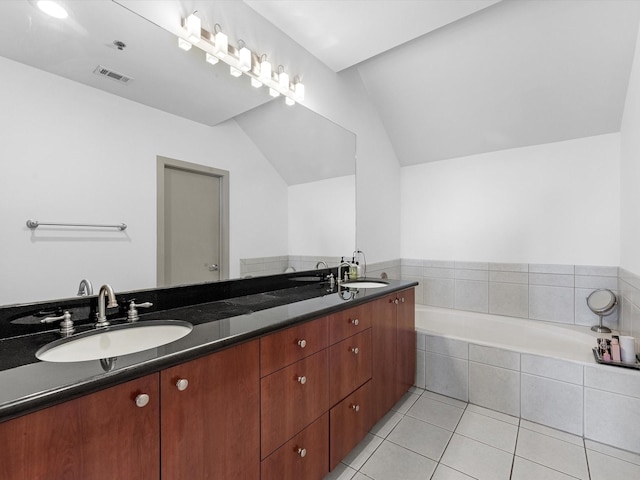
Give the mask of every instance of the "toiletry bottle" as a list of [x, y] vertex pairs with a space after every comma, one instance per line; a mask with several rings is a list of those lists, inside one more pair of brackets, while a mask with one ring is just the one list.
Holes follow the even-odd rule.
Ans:
[[354, 257], [352, 257], [352, 261], [350, 264], [349, 273], [349, 277], [352, 281], [353, 280], [357, 279], [357, 268]]
[[614, 336], [613, 336], [611, 340], [611, 357], [612, 361], [617, 362], [621, 362], [621, 355], [619, 341], [618, 337]]

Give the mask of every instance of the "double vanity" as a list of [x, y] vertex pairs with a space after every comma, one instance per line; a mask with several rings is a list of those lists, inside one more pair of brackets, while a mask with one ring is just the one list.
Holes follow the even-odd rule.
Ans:
[[[58, 331], [16, 335], [22, 323], [30, 331], [29, 320], [41, 314], [45, 305], [39, 304], [0, 310], [2, 354], [0, 360], [0, 461], [5, 479], [90, 479], [117, 478], [155, 479], [234, 478], [259, 479], [321, 479], [336, 466], [414, 383], [415, 374], [414, 282], [387, 280], [383, 285], [331, 286], [321, 278], [297, 274], [119, 294], [120, 311], [108, 315], [113, 329], [140, 335], [149, 321], [157, 325], [192, 324], [192, 330], [177, 340], [153, 348], [108, 359], [65, 362], [40, 361], [34, 356], [43, 346], [60, 344]], [[55, 309], [69, 309], [74, 315], [93, 317], [96, 298], [56, 304]], [[153, 303], [136, 324], [126, 325], [124, 305], [132, 301]], [[75, 322], [80, 336], [97, 337], [90, 323]], [[65, 355], [76, 355], [81, 349], [73, 347]]]

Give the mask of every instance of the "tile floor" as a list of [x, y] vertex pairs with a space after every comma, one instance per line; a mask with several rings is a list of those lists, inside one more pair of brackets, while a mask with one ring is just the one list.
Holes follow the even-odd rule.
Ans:
[[414, 387], [370, 432], [364, 440], [323, 480], [472, 480], [583, 480], [640, 479], [640, 456], [533, 423]]

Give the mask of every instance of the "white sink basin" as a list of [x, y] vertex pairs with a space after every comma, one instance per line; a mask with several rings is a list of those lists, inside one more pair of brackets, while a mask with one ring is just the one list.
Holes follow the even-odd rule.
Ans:
[[371, 281], [367, 280], [368, 281], [355, 281], [344, 283], [341, 285], [346, 288], [378, 288], [388, 286], [388, 284], [384, 282], [375, 281]]
[[190, 333], [193, 327], [190, 323], [176, 320], [161, 320], [157, 321], [146, 321], [121, 325], [111, 326], [82, 333], [54, 341], [40, 348], [36, 353], [36, 357], [40, 360], [50, 362], [75, 362], [109, 358], [138, 352], [170, 343], [183, 337]]

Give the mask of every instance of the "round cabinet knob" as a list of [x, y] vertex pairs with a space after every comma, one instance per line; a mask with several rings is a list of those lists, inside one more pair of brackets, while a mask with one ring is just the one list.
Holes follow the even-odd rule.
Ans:
[[306, 376], [300, 376], [296, 378], [299, 383], [304, 385], [306, 382], [307, 381]]
[[351, 322], [354, 326], [358, 326], [359, 324], [359, 319], [355, 318], [356, 319], [352, 319]]
[[403, 297], [401, 297], [401, 303], [405, 303], [405, 298]]
[[149, 402], [150, 398], [148, 394], [138, 394], [135, 398], [135, 400], [136, 406], [141, 408], [146, 406]]
[[393, 303], [397, 305], [398, 305], [399, 301], [397, 298], [393, 300]]
[[296, 451], [299, 456], [303, 458], [306, 456], [307, 452], [305, 448], [299, 447]]
[[187, 379], [184, 379], [182, 378], [177, 380], [175, 385], [179, 391], [185, 391], [188, 387], [189, 383]]
[[360, 408], [359, 405], [355, 404], [350, 407], [356, 412], [359, 412]]
[[354, 347], [352, 348], [351, 349], [351, 350], [355, 355], [359, 354], [359, 349], [358, 347]]
[[300, 340], [298, 340], [297, 344], [298, 344], [300, 348], [305, 348], [307, 344], [306, 340], [302, 339]]

